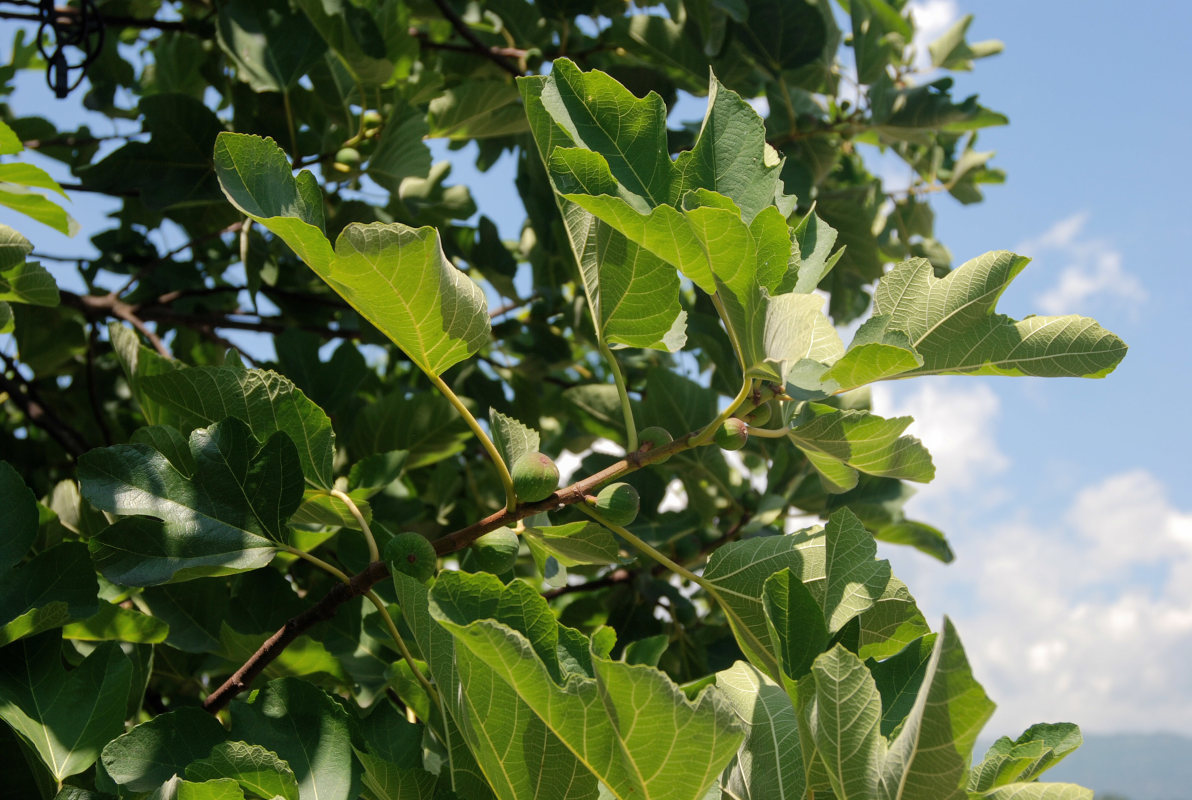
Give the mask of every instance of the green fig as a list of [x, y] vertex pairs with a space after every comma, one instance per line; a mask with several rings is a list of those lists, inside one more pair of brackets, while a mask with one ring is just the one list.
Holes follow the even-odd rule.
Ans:
[[365, 127], [370, 128], [379, 127], [383, 122], [383, 118], [379, 111], [372, 109], [368, 109], [363, 112], [362, 117], [362, 122]]
[[437, 563], [437, 555], [433, 544], [421, 534], [414, 532], [403, 532], [392, 537], [384, 546], [382, 558], [389, 565], [391, 572], [400, 572], [413, 577], [420, 582], [425, 583], [435, 574]]
[[748, 424], [755, 426], [764, 426], [772, 419], [772, 407], [770, 403], [764, 403], [759, 405], [751, 412], [747, 416]]
[[745, 445], [748, 438], [748, 432], [747, 425], [742, 419], [730, 418], [715, 432], [714, 442], [722, 449], [732, 451], [741, 450]]
[[518, 535], [509, 528], [501, 528], [477, 538], [470, 547], [473, 565], [477, 570], [499, 575], [508, 572], [515, 564], [518, 554], [520, 543]]
[[640, 500], [638, 492], [630, 485], [626, 483], [614, 483], [603, 488], [596, 497], [595, 506], [596, 511], [609, 522], [616, 525], [623, 526], [631, 524], [637, 516], [640, 506]]
[[517, 497], [524, 502], [538, 502], [550, 496], [558, 488], [559, 474], [558, 468], [549, 457], [539, 452], [531, 452], [524, 455], [512, 465], [511, 475]]
[[[648, 443], [649, 447], [648, 453], [658, 449], [666, 446], [673, 442], [673, 438], [667, 430], [661, 427], [653, 426], [644, 429], [638, 432], [639, 447], [645, 447]], [[664, 458], [656, 460], [652, 463], [663, 463], [670, 459], [670, 455]]]
[[361, 153], [355, 147], [344, 147], [337, 152], [332, 167], [335, 171], [346, 174], [358, 172], [363, 159]]

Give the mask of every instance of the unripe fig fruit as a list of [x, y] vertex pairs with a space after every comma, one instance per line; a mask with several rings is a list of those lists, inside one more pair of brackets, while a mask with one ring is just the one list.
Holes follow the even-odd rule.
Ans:
[[[651, 445], [648, 452], [652, 452], [673, 442], [673, 438], [667, 430], [661, 427], [653, 426], [644, 429], [638, 432], [639, 447], [647, 444]], [[655, 461], [652, 463], [663, 463], [669, 460], [670, 456]]]
[[714, 442], [722, 449], [732, 451], [741, 450], [745, 445], [748, 438], [747, 426], [744, 421], [736, 418], [730, 418], [715, 432]]
[[519, 538], [515, 532], [508, 528], [501, 528], [478, 538], [471, 545], [474, 566], [479, 570], [499, 575], [509, 571], [515, 564], [518, 554], [520, 543]]
[[394, 536], [385, 544], [382, 557], [388, 564], [392, 572], [400, 572], [413, 577], [420, 582], [425, 583], [434, 575], [437, 565], [437, 555], [434, 547], [428, 539], [415, 532], [403, 532]]
[[332, 167], [335, 171], [345, 174], [353, 174], [358, 172], [363, 159], [360, 153], [356, 148], [350, 147], [344, 147], [337, 152]]
[[748, 416], [748, 424], [756, 426], [762, 426], [767, 424], [772, 417], [772, 409], [770, 403], [765, 403], [756, 407]]
[[630, 485], [626, 483], [614, 483], [603, 488], [596, 497], [595, 508], [608, 522], [621, 526], [628, 525], [633, 522], [637, 515], [640, 507], [640, 500], [638, 492]]
[[335, 161], [353, 167], [359, 165], [362, 159], [360, 152], [356, 148], [350, 147], [345, 147], [336, 152]]
[[537, 502], [550, 496], [558, 486], [559, 476], [558, 468], [550, 458], [539, 452], [532, 452], [524, 455], [512, 465], [511, 475], [517, 497], [524, 502]]
[[370, 109], [363, 112], [362, 117], [362, 122], [365, 127], [376, 127], [382, 124], [383, 118], [378, 110]]

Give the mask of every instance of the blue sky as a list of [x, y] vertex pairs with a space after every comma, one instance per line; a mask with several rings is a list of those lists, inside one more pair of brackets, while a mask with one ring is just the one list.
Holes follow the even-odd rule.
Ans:
[[995, 149], [1009, 180], [986, 191], [986, 203], [965, 208], [945, 197], [935, 202], [938, 235], [961, 261], [990, 249], [1009, 248], [1035, 259], [1002, 299], [1001, 309], [1017, 317], [1029, 313], [1082, 313], [1095, 317], [1126, 340], [1132, 350], [1117, 371], [1103, 381], [951, 378], [883, 385], [874, 395], [878, 409], [913, 414], [923, 420], [912, 427], [936, 456], [940, 477], [912, 500], [911, 510], [948, 532], [958, 560], [946, 567], [889, 547], [883, 550], [930, 616], [952, 615], [980, 678], [1000, 708], [987, 733], [1013, 734], [1034, 720], [1076, 720], [1088, 731], [1192, 731], [1192, 681], [1185, 666], [1192, 655], [1192, 496], [1186, 459], [1192, 444], [1192, 429], [1183, 414], [1192, 380], [1192, 364], [1183, 327], [1192, 290], [1185, 245], [1188, 205], [1184, 189], [1192, 175], [1185, 139], [1192, 122], [1182, 78], [1192, 65], [1186, 40], [1192, 9], [1177, 3], [1046, 3], [915, 0], [925, 18], [976, 14], [969, 39], [1001, 38], [1007, 50], [957, 78], [958, 89], [979, 92], [984, 103], [1010, 116], [1011, 125], [984, 133], [979, 149]]
[[[991, 249], [1009, 248], [1035, 259], [1004, 297], [1000, 309], [1017, 317], [1032, 313], [1081, 313], [1094, 316], [1125, 339], [1132, 350], [1116, 373], [1101, 381], [942, 378], [883, 385], [874, 392], [877, 411], [917, 416], [910, 432], [920, 436], [935, 455], [939, 477], [911, 501], [911, 512], [947, 531], [958, 557], [947, 567], [898, 547], [882, 549], [933, 620], [948, 612], [956, 623], [978, 676], [1000, 708], [986, 733], [1015, 735], [1031, 722], [1073, 720], [1089, 731], [1192, 731], [1192, 536], [1192, 494], [1185, 460], [1192, 449], [1192, 433], [1184, 411], [1192, 384], [1192, 362], [1184, 329], [1192, 291], [1185, 246], [1192, 168], [1185, 141], [1192, 122], [1184, 80], [1192, 67], [1186, 36], [1192, 28], [1192, 6], [1174, 3], [1035, 3], [982, 0], [912, 0], [923, 26], [939, 33], [963, 13], [976, 14], [969, 40], [1002, 39], [1007, 50], [956, 78], [960, 93], [979, 92], [985, 104], [1010, 116], [1011, 126], [984, 132], [979, 143], [1009, 175], [1005, 185], [990, 187], [981, 205], [964, 207], [945, 197], [936, 198], [937, 233], [960, 262]], [[479, 206], [514, 237], [522, 217], [505, 196], [513, 168], [508, 159], [481, 179], [461, 164], [454, 177], [473, 186]], [[0, 222], [17, 225], [46, 253], [88, 252], [87, 233], [101, 224], [102, 202], [79, 196], [73, 209], [85, 232], [73, 241], [0, 213]], [[13, 102], [19, 114], [37, 110], [67, 123], [78, 98], [55, 106], [35, 74], [27, 74]]]

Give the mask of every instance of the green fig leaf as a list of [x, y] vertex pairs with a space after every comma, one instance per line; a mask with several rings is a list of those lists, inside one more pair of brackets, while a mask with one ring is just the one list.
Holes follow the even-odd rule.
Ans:
[[304, 171], [294, 179], [283, 152], [272, 141], [255, 136], [226, 133], [217, 138], [215, 153], [217, 173], [226, 196], [238, 208], [284, 240], [312, 269], [365, 318], [399, 346], [424, 372], [434, 376], [474, 354], [490, 340], [487, 304], [482, 290], [447, 260], [434, 227], [413, 228], [399, 223], [350, 224], [340, 234], [333, 249], [323, 233], [321, 198], [312, 174]]
[[275, 554], [274, 542], [285, 541], [285, 522], [301, 501], [303, 484], [297, 451], [285, 433], [277, 432], [264, 444], [258, 444], [247, 425], [233, 417], [204, 429], [196, 429], [189, 438], [196, 473], [189, 478], [178, 472], [165, 456], [144, 445], [120, 445], [91, 451], [79, 459], [79, 474], [83, 496], [99, 509], [127, 516], [91, 540], [90, 547], [97, 567], [109, 580], [126, 585], [144, 586], [255, 569], [267, 564]]
[[61, 637], [54, 631], [0, 648], [0, 716], [36, 754], [57, 781], [84, 771], [97, 760], [104, 745], [122, 732], [132, 681], [132, 664], [116, 643], [102, 643], [74, 669], [67, 671], [62, 666]]

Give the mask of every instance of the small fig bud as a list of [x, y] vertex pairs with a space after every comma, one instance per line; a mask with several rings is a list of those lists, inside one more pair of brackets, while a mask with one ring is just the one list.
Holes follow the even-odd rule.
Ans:
[[383, 123], [383, 118], [379, 111], [372, 109], [368, 109], [362, 113], [362, 122], [364, 126], [370, 128], [379, 126]]
[[559, 474], [558, 468], [550, 458], [539, 452], [532, 452], [524, 455], [512, 465], [511, 475], [517, 497], [524, 502], [537, 502], [550, 496], [558, 486]]
[[495, 574], [502, 574], [511, 570], [517, 559], [520, 543], [518, 535], [510, 528], [501, 528], [477, 538], [470, 547], [474, 566], [478, 570]]
[[735, 418], [730, 418], [715, 432], [714, 442], [722, 449], [732, 451], [740, 450], [744, 447], [748, 439], [748, 432], [746, 423], [742, 420]]
[[603, 488], [597, 496], [594, 505], [596, 510], [609, 522], [616, 525], [623, 526], [631, 524], [637, 516], [640, 506], [640, 500], [638, 492], [630, 485], [626, 483], [614, 483]]
[[[648, 444], [650, 445], [648, 452], [652, 452], [673, 442], [673, 438], [667, 430], [661, 427], [653, 426], [644, 429], [638, 432], [639, 445], [643, 447]], [[667, 457], [653, 461], [653, 463], [663, 463], [671, 457]]]
[[425, 583], [434, 575], [437, 564], [437, 555], [434, 547], [428, 539], [415, 532], [403, 532], [394, 536], [385, 544], [382, 557], [389, 565], [391, 572], [400, 572], [413, 577], [420, 582]]

